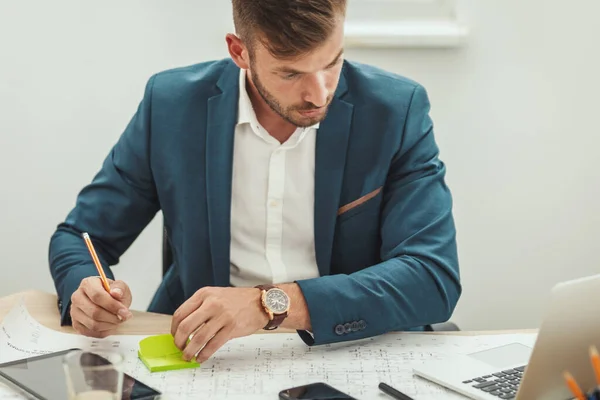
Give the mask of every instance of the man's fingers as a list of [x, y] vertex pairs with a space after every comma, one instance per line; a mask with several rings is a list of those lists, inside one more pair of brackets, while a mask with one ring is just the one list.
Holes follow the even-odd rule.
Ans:
[[112, 289], [111, 287], [111, 292], [110, 292], [113, 297], [118, 300], [121, 301], [124, 295], [122, 288], [114, 287]]
[[131, 292], [127, 284], [120, 280], [110, 281], [111, 293], [110, 291], [111, 296], [122, 303], [128, 308], [131, 306], [132, 299]]
[[186, 343], [190, 336], [200, 329], [203, 329], [202, 325], [206, 323], [211, 316], [209, 309], [202, 306], [193, 312], [178, 325], [177, 330], [174, 335], [174, 343], [179, 349], [183, 349], [186, 347]]
[[73, 323], [73, 328], [79, 333], [88, 336], [98, 338], [103, 338], [112, 334], [115, 330], [115, 325], [103, 322], [92, 321], [81, 309], [75, 307], [71, 309], [71, 316]]
[[131, 318], [131, 313], [125, 305], [111, 296], [103, 287], [99, 278], [92, 277], [94, 278], [87, 278], [82, 282], [81, 287], [91, 302], [113, 314], [114, 315], [120, 315], [125, 319]]
[[117, 326], [116, 324], [105, 322], [97, 321], [89, 317], [84, 311], [77, 307], [72, 306], [71, 315], [74, 319], [83, 325], [91, 331], [95, 331], [97, 332], [114, 330]]
[[223, 327], [222, 321], [218, 318], [212, 318], [196, 331], [192, 338], [183, 351], [182, 358], [187, 361], [191, 360], [194, 356], [200, 352], [207, 344]]
[[202, 363], [209, 359], [214, 353], [224, 345], [225, 345], [230, 338], [232, 327], [228, 326], [221, 329], [211, 338], [208, 341], [197, 355], [196, 360], [197, 362]]
[[100, 322], [105, 322], [113, 324], [119, 324], [121, 321], [117, 316], [109, 312], [97, 305], [92, 302], [87, 296], [84, 292], [80, 292], [80, 293], [73, 305], [80, 309], [89, 317], [93, 320]]
[[[175, 337], [180, 329], [179, 325], [190, 316], [190, 315], [201, 307], [206, 290], [205, 288], [199, 290], [190, 298], [186, 301], [177, 309], [173, 315], [171, 327], [171, 334]], [[194, 330], [201, 324], [198, 324], [192, 329]]]

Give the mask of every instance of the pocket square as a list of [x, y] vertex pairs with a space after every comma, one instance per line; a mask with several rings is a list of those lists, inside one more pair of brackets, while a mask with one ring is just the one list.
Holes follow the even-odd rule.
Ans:
[[373, 191], [343, 206], [338, 209], [338, 216], [364, 203], [378, 195], [381, 190], [382, 190], [383, 186], [381, 186]]

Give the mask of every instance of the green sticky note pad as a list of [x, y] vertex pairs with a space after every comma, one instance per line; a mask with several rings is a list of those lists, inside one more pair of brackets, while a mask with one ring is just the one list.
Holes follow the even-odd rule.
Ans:
[[200, 363], [193, 361], [186, 361], [182, 359], [182, 352], [175, 345], [173, 336], [170, 334], [164, 334], [145, 338], [139, 342], [138, 357], [151, 372], [156, 372], [200, 367]]

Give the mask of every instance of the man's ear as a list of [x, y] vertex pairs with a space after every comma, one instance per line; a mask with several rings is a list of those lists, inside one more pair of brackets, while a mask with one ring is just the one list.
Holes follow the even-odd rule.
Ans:
[[239, 68], [244, 69], [249, 69], [250, 66], [249, 61], [249, 54], [248, 50], [246, 46], [239, 37], [234, 34], [227, 34], [226, 37], [227, 48], [232, 59]]

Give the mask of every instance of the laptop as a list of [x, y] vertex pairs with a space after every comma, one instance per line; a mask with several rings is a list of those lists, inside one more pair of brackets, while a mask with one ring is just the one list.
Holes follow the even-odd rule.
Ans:
[[456, 356], [443, 360], [429, 362], [412, 368], [416, 375], [455, 391], [469, 398], [481, 400], [513, 399], [518, 400], [564, 400], [574, 397], [566, 386], [563, 376], [565, 370], [570, 371], [584, 391], [594, 389], [597, 384], [589, 356], [590, 345], [596, 345], [600, 350], [600, 274], [559, 283], [552, 288], [549, 302], [533, 348], [521, 343], [513, 343], [465, 355]]

